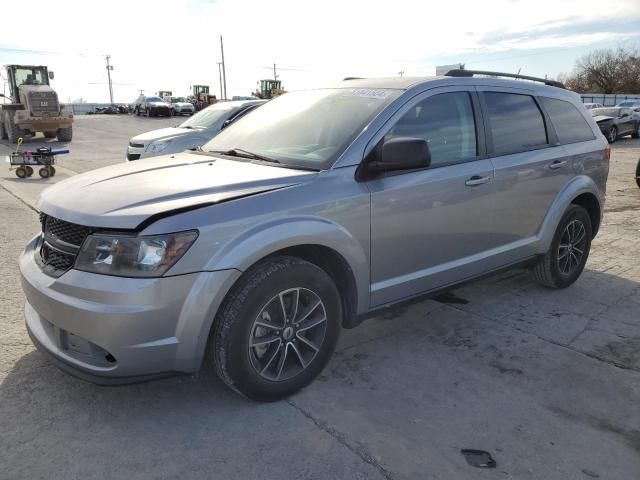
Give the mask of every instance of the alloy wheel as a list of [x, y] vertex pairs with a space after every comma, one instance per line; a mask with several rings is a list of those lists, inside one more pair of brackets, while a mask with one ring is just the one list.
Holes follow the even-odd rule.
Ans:
[[584, 225], [580, 220], [575, 219], [568, 223], [564, 230], [559, 242], [557, 261], [560, 272], [564, 275], [571, 275], [580, 265], [583, 259], [587, 245], [586, 229]]
[[309, 289], [299, 287], [284, 290], [267, 302], [254, 321], [249, 339], [249, 356], [252, 367], [263, 378], [272, 381], [282, 381], [290, 379], [304, 371], [312, 362], [322, 347], [327, 327], [327, 315], [325, 305], [317, 294]]

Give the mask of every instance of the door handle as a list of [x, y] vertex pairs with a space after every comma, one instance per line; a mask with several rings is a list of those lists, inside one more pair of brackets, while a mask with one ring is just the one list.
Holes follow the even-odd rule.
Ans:
[[566, 165], [567, 161], [561, 161], [557, 160], [553, 162], [549, 165], [550, 170], [551, 169], [556, 169], [560, 168], [565, 165]]
[[484, 184], [489, 182], [490, 181], [490, 177], [482, 177], [478, 175], [474, 175], [467, 180], [465, 181], [465, 185], [468, 186], [476, 186]]

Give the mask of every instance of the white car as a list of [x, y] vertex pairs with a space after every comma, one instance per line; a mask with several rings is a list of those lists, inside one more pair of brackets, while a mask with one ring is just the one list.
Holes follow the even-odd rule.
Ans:
[[220, 102], [204, 109], [194, 115], [178, 126], [150, 131], [131, 138], [126, 153], [127, 162], [161, 155], [177, 153], [200, 146], [209, 141], [223, 129], [230, 124], [265, 102], [265, 100], [251, 101]]
[[596, 108], [602, 108], [603, 106], [602, 104], [598, 103], [583, 103], [584, 107], [589, 110]]
[[195, 112], [195, 108], [193, 104], [183, 97], [166, 97], [165, 99], [173, 106], [174, 115], [193, 115]]

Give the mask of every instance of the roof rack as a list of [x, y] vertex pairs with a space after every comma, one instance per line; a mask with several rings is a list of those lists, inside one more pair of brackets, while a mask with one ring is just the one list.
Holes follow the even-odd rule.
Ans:
[[547, 85], [565, 89], [566, 88], [563, 83], [558, 81], [523, 75], [507, 73], [475, 70], [455, 69], [447, 72], [444, 76], [455, 77], [472, 77], [475, 75], [484, 75], [494, 77], [502, 77], [526, 80], [543, 83]]

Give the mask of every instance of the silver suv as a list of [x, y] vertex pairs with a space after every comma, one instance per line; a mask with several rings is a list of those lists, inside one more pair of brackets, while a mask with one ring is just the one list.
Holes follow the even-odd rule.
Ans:
[[581, 275], [601, 220], [610, 147], [576, 95], [558, 85], [480, 77], [469, 71], [448, 77], [345, 80], [332, 88], [286, 93], [228, 127], [199, 150], [118, 165], [75, 176], [45, 190], [39, 200], [42, 229], [28, 244], [19, 262], [26, 300], [26, 324], [35, 345], [61, 368], [81, 378], [107, 384], [131, 382], [173, 374], [197, 372], [203, 361], [212, 364], [228, 386], [254, 400], [274, 400], [291, 394], [316, 378], [331, 356], [342, 328], [349, 328], [399, 302], [433, 294], [506, 267], [529, 266], [540, 283], [552, 288], [567, 288]]

